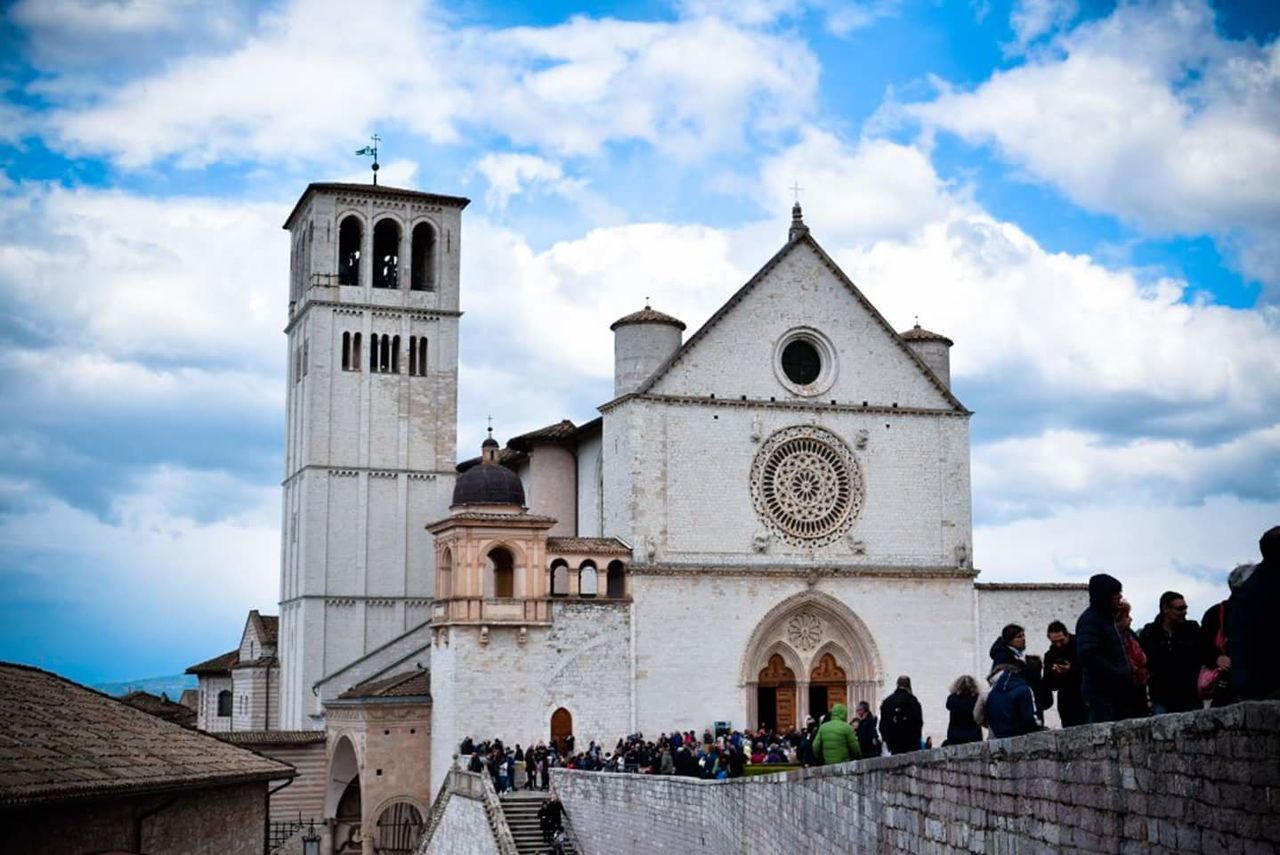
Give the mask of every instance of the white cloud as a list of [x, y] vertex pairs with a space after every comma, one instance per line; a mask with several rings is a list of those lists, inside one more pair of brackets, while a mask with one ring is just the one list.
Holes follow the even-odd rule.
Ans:
[[878, 20], [896, 14], [900, 8], [901, 0], [859, 0], [855, 3], [848, 0], [677, 0], [676, 7], [686, 17], [714, 17], [750, 26], [770, 26], [782, 20], [798, 18], [811, 11], [822, 17], [826, 29], [835, 35], [844, 36], [854, 31], [868, 27]]
[[273, 363], [281, 357], [279, 333], [286, 314], [288, 242], [280, 226], [288, 209], [283, 205], [190, 198], [154, 199], [119, 191], [78, 189], [23, 184], [10, 191], [0, 212], [0, 294], [33, 333], [81, 354], [103, 353], [113, 358], [166, 358], [181, 362], [208, 361], [245, 366]]
[[1042, 36], [1048, 34], [1069, 23], [1077, 15], [1078, 7], [1076, 0], [1015, 0], [1010, 13], [1010, 24], [1015, 36], [1015, 50], [1024, 51], [1029, 44]]
[[[73, 153], [104, 153], [125, 167], [137, 168], [171, 156], [188, 168], [220, 161], [315, 161], [342, 151], [368, 134], [375, 123], [399, 125], [418, 137], [439, 143], [456, 140], [464, 128], [492, 131], [519, 145], [561, 154], [593, 154], [612, 142], [638, 140], [683, 157], [699, 157], [715, 149], [740, 145], [745, 131], [766, 132], [789, 125], [810, 108], [817, 78], [817, 64], [804, 45], [791, 38], [745, 29], [710, 17], [660, 24], [581, 18], [548, 28], [450, 29], [428, 3], [366, 3], [357, 14], [339, 0], [297, 0], [280, 13], [263, 13], [255, 30], [232, 49], [198, 54], [60, 106], [48, 120], [61, 147]], [[58, 79], [34, 87], [57, 100]]]
[[540, 185], [559, 195], [572, 196], [583, 188], [583, 181], [566, 179], [560, 163], [526, 153], [489, 153], [480, 158], [474, 165], [474, 169], [483, 176], [490, 186], [486, 194], [486, 204], [492, 210], [503, 211], [511, 197], [518, 195], [531, 186]]
[[1272, 190], [1280, 180], [1280, 41], [1262, 47], [1250, 41], [1226, 41], [1215, 32], [1213, 11], [1200, 0], [1185, 0], [1171, 5], [1122, 5], [1109, 18], [1080, 26], [1054, 40], [1053, 48], [1010, 70], [998, 72], [971, 93], [945, 88], [936, 100], [906, 108], [906, 112], [974, 143], [992, 142], [1007, 159], [1091, 210], [1113, 213], [1154, 234], [1212, 234], [1241, 251], [1240, 261], [1245, 274], [1272, 284], [1280, 283], [1280, 271], [1264, 262], [1280, 234], [1280, 196]]

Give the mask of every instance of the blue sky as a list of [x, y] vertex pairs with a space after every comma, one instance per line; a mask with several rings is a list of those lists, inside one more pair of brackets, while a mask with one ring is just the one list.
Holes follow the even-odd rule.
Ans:
[[953, 386], [973, 417], [975, 560], [984, 580], [1077, 580], [1103, 568], [1124, 579], [1140, 616], [1166, 586], [1182, 590], [1199, 612], [1223, 596], [1225, 572], [1256, 555], [1257, 535], [1280, 520], [1280, 18], [1275, 3], [836, 0], [499, 3], [196, 2], [192, 0], [23, 0], [5, 5], [0, 30], [0, 436], [0, 655], [92, 682], [170, 673], [233, 646], [248, 608], [275, 611], [288, 248], [280, 223], [309, 180], [365, 180], [368, 165], [351, 152], [381, 134], [384, 183], [472, 197], [465, 224], [459, 447], [469, 455], [490, 411], [506, 436], [566, 417], [585, 422], [611, 391], [610, 321], [650, 299], [696, 327], [783, 243], [795, 181], [813, 233], [898, 328], [920, 322], [953, 338]]

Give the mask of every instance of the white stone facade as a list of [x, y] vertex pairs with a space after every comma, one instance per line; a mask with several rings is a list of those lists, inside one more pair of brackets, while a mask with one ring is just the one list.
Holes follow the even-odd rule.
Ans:
[[[946, 689], [959, 674], [983, 674], [993, 631], [1009, 621], [1027, 625], [1035, 651], [1049, 618], [1071, 623], [1085, 602], [1082, 586], [974, 586], [968, 412], [949, 391], [949, 340], [896, 333], [803, 229], [698, 332], [683, 343], [680, 322], [647, 309], [616, 328], [616, 398], [600, 407], [601, 419], [579, 426], [562, 422], [513, 440], [504, 458], [492, 447], [480, 467], [508, 460], [528, 506], [450, 508], [456, 475], [456, 402], [461, 210], [466, 200], [351, 185], [311, 185], [286, 225], [294, 240], [281, 586], [279, 727], [290, 729], [323, 726], [322, 704], [357, 683], [411, 667], [430, 669], [430, 794], [438, 789], [463, 736], [527, 744], [551, 738], [553, 715], [585, 746], [592, 739], [610, 745], [626, 733], [802, 721], [838, 699], [879, 703], [899, 674], [911, 675], [935, 742], [946, 732]], [[371, 287], [387, 257], [370, 234], [388, 219], [400, 228], [398, 288]], [[413, 290], [413, 264], [425, 263], [411, 236], [421, 222], [435, 235], [429, 290]], [[368, 349], [384, 336], [401, 341], [400, 364], [382, 365]], [[359, 260], [343, 249], [342, 223], [351, 216], [362, 225]], [[618, 585], [607, 585], [607, 567], [626, 573]]]

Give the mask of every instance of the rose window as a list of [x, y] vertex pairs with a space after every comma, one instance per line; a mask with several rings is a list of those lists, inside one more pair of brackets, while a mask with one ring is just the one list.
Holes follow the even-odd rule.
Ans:
[[820, 620], [814, 613], [806, 611], [793, 616], [788, 624], [788, 640], [802, 651], [812, 650], [821, 641], [823, 628]]
[[757, 513], [764, 522], [783, 539], [795, 545], [810, 547], [831, 544], [847, 532], [860, 511], [863, 498], [863, 479], [857, 462], [847, 447], [835, 434], [819, 427], [791, 427], [777, 432], [766, 441], [757, 455], [752, 469], [751, 490]]

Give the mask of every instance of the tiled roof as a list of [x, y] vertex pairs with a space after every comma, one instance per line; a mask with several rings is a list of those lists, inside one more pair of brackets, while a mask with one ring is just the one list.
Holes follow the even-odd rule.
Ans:
[[239, 652], [238, 648], [187, 668], [185, 673], [200, 675], [230, 674], [231, 668], [238, 662]]
[[177, 702], [193, 710], [198, 710], [198, 699], [199, 695], [197, 689], [185, 689]]
[[549, 553], [599, 553], [623, 555], [630, 555], [632, 550], [616, 538], [558, 537], [548, 537], [547, 542], [547, 548]]
[[135, 708], [168, 721], [185, 726], [195, 726], [196, 720], [196, 711], [192, 708], [170, 700], [164, 696], [159, 696], [143, 691], [135, 691], [120, 697], [121, 701]]
[[[529, 455], [511, 448], [502, 448], [499, 453], [499, 463], [505, 466], [512, 467], [526, 459]], [[456, 469], [459, 473], [464, 472], [473, 467], [480, 464], [482, 458], [478, 456], [461, 462], [457, 464]]]
[[278, 637], [278, 616], [268, 615], [261, 615], [256, 609], [250, 611], [249, 616], [254, 623], [259, 637], [259, 641], [264, 645], [276, 645]]
[[647, 304], [644, 309], [627, 315], [614, 322], [610, 327], [611, 331], [626, 325], [651, 323], [664, 324], [676, 327], [680, 330], [686, 329], [686, 325], [678, 319], [666, 314], [652, 309]]
[[430, 696], [429, 672], [424, 670], [415, 670], [409, 672], [364, 682], [339, 695], [339, 700], [346, 700], [364, 698], [388, 698]]
[[0, 662], [0, 807], [78, 798], [103, 797], [290, 778], [297, 775], [293, 767], [225, 743], [207, 735], [157, 718], [118, 700], [42, 670], [27, 666]]
[[255, 659], [244, 661], [239, 661], [231, 667], [234, 669], [273, 666], [277, 665], [278, 661], [277, 657], [273, 656], [261, 656]]
[[949, 346], [953, 346], [954, 342], [945, 336], [922, 328], [917, 323], [913, 328], [902, 333], [901, 336], [905, 341], [937, 341], [945, 343]]
[[572, 421], [565, 419], [556, 423], [526, 433], [513, 438], [508, 441], [508, 447], [517, 451], [527, 452], [532, 444], [536, 442], [564, 442], [574, 438], [577, 428]]
[[318, 730], [286, 731], [271, 730], [273, 731], [240, 731], [211, 734], [222, 741], [235, 745], [254, 746], [303, 745], [325, 742], [326, 737], [325, 732]]

